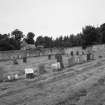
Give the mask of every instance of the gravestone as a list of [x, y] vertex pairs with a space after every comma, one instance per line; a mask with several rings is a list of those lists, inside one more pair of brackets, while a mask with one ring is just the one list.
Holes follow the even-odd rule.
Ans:
[[14, 81], [19, 79], [19, 78], [18, 74], [9, 74], [11, 75], [7, 75], [7, 80], [5, 81]]
[[79, 64], [80, 60], [79, 62], [79, 56], [75, 55], [75, 63], [78, 64]]
[[51, 60], [51, 54], [48, 55], [48, 60]]
[[79, 62], [80, 64], [84, 62], [83, 59], [83, 55], [79, 55]]
[[55, 55], [55, 57], [58, 63], [59, 61], [61, 69], [61, 71], [64, 67], [62, 56], [59, 52], [58, 54]]
[[68, 66], [70, 67], [74, 65], [75, 65], [75, 57], [73, 56], [69, 58], [68, 59]]
[[91, 55], [91, 60], [94, 60], [95, 59], [94, 54], [93, 52]]
[[90, 61], [91, 59], [91, 53], [87, 53], [87, 61]]
[[25, 54], [23, 57], [23, 63], [27, 63], [27, 56]]
[[87, 55], [82, 55], [83, 59], [83, 62], [87, 62]]
[[76, 53], [77, 57], [79, 55], [79, 51], [77, 51]]
[[51, 60], [51, 52], [48, 52], [48, 60]]
[[23, 63], [27, 63], [27, 53], [28, 52], [24, 51], [23, 56]]
[[35, 77], [34, 74], [34, 70], [31, 68], [26, 68], [25, 71], [26, 78], [31, 79]]
[[48, 71], [45, 70], [45, 64], [42, 63], [38, 65], [38, 70], [39, 74], [44, 74]]
[[54, 72], [57, 71], [59, 71], [61, 69], [60, 64], [61, 63], [57, 62], [53, 64], [51, 64], [51, 68], [52, 68]]
[[79, 55], [79, 51], [77, 51], [75, 57], [75, 63], [78, 64], [79, 64], [80, 60]]
[[2, 67], [0, 67], [0, 82], [3, 82], [4, 78], [5, 71], [4, 71]]

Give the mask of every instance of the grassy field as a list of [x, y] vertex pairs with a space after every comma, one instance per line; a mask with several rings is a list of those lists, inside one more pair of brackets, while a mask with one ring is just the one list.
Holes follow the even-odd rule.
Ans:
[[[46, 56], [42, 57], [29, 58], [27, 64], [23, 64], [22, 60], [17, 61], [20, 63], [17, 65], [13, 65], [12, 61], [2, 62], [0, 62], [0, 66], [1, 70], [3, 70], [5, 74], [18, 73], [21, 77], [23, 74], [23, 78], [16, 81], [10, 82], [1, 82], [0, 85], [0, 105], [105, 105], [105, 58], [103, 58], [88, 62], [83, 64], [79, 64], [71, 67], [67, 67], [67, 56], [63, 56], [63, 60], [64, 62], [65, 68], [63, 71], [57, 72], [53, 72], [50, 66], [52, 63], [56, 62], [55, 58], [53, 56], [52, 60], [47, 60], [49, 59]], [[40, 64], [45, 64], [46, 73], [37, 78], [30, 80], [24, 78], [24, 69], [28, 67], [32, 67], [34, 69]]]

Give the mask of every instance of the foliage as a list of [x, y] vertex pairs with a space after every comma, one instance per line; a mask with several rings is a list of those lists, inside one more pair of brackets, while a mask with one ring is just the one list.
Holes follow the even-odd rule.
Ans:
[[85, 26], [87, 27], [83, 28], [83, 37], [84, 43], [82, 44], [85, 44], [87, 46], [91, 45], [96, 44], [99, 42], [99, 38], [100, 38], [99, 34], [96, 28], [92, 26]]
[[[35, 34], [33, 32], [29, 32], [26, 37], [25, 40], [28, 44], [35, 44], [37, 46], [44, 46], [46, 48], [54, 48], [52, 47], [60, 48], [67, 47], [82, 46], [84, 48], [89, 47], [87, 46], [91, 46], [95, 44], [104, 44], [105, 42], [105, 23], [104, 23], [99, 26], [100, 27], [95, 27], [91, 25], [88, 25], [83, 28], [82, 27], [82, 32], [80, 33], [75, 34], [77, 35], [71, 34], [67, 36], [62, 36], [58, 37], [55, 39], [51, 38], [53, 37], [45, 36], [38, 36], [36, 39], [36, 41], [34, 41]], [[0, 34], [0, 49], [1, 51], [12, 50], [18, 50], [22, 47], [20, 46], [21, 44], [21, 40], [23, 37], [23, 32], [18, 29], [15, 29], [15, 30], [10, 33], [12, 34]]]
[[29, 32], [27, 35], [26, 39], [24, 40], [29, 44], [34, 44], [35, 42], [34, 43], [34, 38], [35, 34], [33, 32]]
[[101, 42], [104, 43], [105, 43], [105, 23], [101, 25], [99, 29], [98, 28], [101, 38]]
[[23, 32], [18, 29], [15, 29], [15, 30], [11, 32], [12, 36], [14, 36], [15, 40], [21, 40], [21, 39], [23, 36]]
[[41, 45], [42, 45], [46, 48], [50, 48], [53, 47], [53, 42], [52, 38], [47, 36], [43, 37], [44, 36], [39, 36], [38, 38], [37, 36], [36, 43], [35, 42], [36, 46]]

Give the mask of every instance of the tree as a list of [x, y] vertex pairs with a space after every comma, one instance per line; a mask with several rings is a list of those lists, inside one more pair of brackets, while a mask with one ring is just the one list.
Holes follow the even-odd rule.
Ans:
[[12, 36], [16, 39], [14, 40], [19, 40], [20, 41], [23, 36], [23, 32], [18, 29], [15, 29], [15, 30], [11, 32]]
[[44, 45], [44, 38], [42, 36], [38, 36], [35, 43], [37, 47], [39, 45]]
[[57, 47], [58, 48], [63, 46], [63, 37], [61, 36], [55, 39], [55, 47]]
[[82, 34], [83, 44], [82, 42], [83, 46], [90, 46], [96, 44], [100, 43], [99, 42], [100, 35], [99, 34], [97, 29], [93, 26], [86, 26], [86, 27], [82, 29], [82, 32], [83, 36]]
[[3, 34], [5, 35], [0, 35], [0, 51], [4, 51], [13, 50], [15, 48], [14, 45], [13, 43], [13, 46], [10, 42], [10, 39], [7, 34]]
[[78, 33], [75, 38], [75, 45], [78, 46], [82, 46], [82, 42], [83, 42], [82, 36], [83, 34], [82, 33]]
[[27, 38], [24, 40], [29, 44], [35, 44], [34, 39], [35, 34], [33, 32], [29, 32], [27, 35]]
[[72, 48], [74, 45], [75, 47], [75, 42], [76, 44], [75, 39], [75, 37], [72, 33], [70, 36], [69, 42], [70, 40]]
[[47, 36], [45, 36], [44, 39], [44, 47], [47, 48], [51, 48], [52, 46], [52, 38]]
[[35, 42], [36, 46], [41, 45], [42, 45], [46, 48], [50, 48], [53, 47], [53, 42], [52, 37], [44, 36], [46, 37], [38, 36], [36, 40], [36, 44]]
[[23, 32], [18, 29], [15, 29], [15, 30], [11, 32], [12, 38], [10, 38], [10, 43], [13, 44], [14, 44], [15, 48], [15, 50], [19, 50], [21, 47], [21, 38], [23, 38]]
[[65, 47], [70, 47], [71, 45], [70, 40], [69, 42], [69, 37], [68, 36], [64, 36], [63, 38], [63, 42], [62, 46]]
[[100, 25], [99, 31], [101, 36], [101, 42], [104, 43], [105, 43], [105, 23], [101, 24], [103, 25]]
[[20, 50], [21, 46], [21, 42], [17, 40], [13, 39], [15, 38], [11, 38], [10, 37], [9, 42], [13, 47], [12, 51], [13, 50]]

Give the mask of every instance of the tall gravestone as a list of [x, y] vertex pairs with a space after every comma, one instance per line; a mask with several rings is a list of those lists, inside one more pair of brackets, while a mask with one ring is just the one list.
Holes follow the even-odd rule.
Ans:
[[23, 59], [23, 63], [27, 63], [27, 52], [28, 51], [24, 50]]
[[62, 70], [64, 68], [63, 59], [61, 54], [59, 53], [58, 52], [55, 56], [55, 57], [58, 63], [59, 61], [61, 69]]
[[91, 53], [89, 51], [87, 54], [87, 61], [91, 60]]
[[51, 60], [51, 51], [49, 51], [48, 54], [48, 60]]
[[70, 67], [74, 65], [75, 65], [75, 59], [73, 51], [71, 51], [71, 57], [68, 58], [68, 66]]
[[45, 68], [45, 65], [46, 64], [42, 63], [38, 65], [38, 70], [39, 74], [45, 74], [47, 72]]
[[82, 52], [82, 56], [83, 62], [86, 62], [87, 60], [87, 54], [84, 53], [86, 52]]
[[75, 63], [77, 63], [78, 65], [79, 61], [79, 51], [77, 51], [75, 57]]

